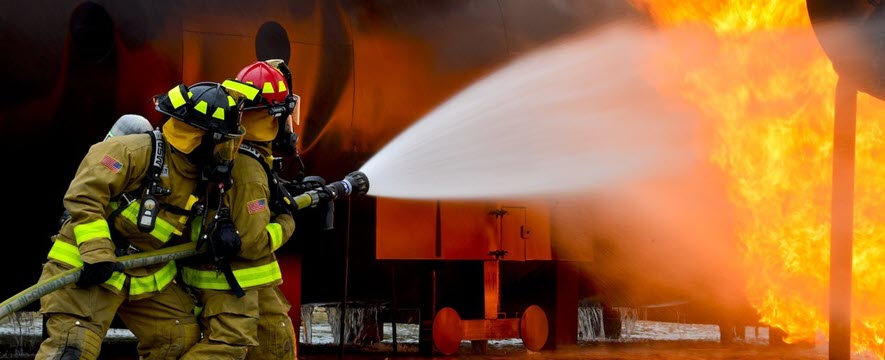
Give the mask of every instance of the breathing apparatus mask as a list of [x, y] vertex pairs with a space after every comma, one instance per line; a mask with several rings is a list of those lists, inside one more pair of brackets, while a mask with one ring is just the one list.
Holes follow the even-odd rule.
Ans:
[[295, 154], [296, 150], [297, 136], [294, 132], [295, 124], [292, 122], [300, 122], [300, 97], [291, 92], [292, 85], [291, 76], [291, 72], [286, 63], [280, 59], [273, 59], [265, 61], [282, 73], [287, 83], [289, 90], [285, 101], [286, 113], [278, 116], [280, 128], [272, 144], [274, 149], [288, 156]]
[[207, 133], [204, 137], [203, 144], [207, 144], [207, 150], [211, 147], [211, 151], [208, 157], [209, 161], [204, 164], [204, 176], [211, 182], [215, 183], [219, 182], [224, 183], [225, 188], [229, 187], [232, 183], [230, 175], [233, 166], [233, 162], [238, 152], [238, 149], [243, 140], [245, 129], [240, 126], [241, 132], [237, 134]]

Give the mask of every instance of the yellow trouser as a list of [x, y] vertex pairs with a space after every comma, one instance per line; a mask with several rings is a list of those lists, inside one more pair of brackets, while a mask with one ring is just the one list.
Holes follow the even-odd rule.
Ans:
[[258, 325], [258, 339], [259, 345], [250, 349], [245, 359], [252, 360], [272, 359], [287, 360], [292, 360], [296, 359], [295, 336], [292, 321], [288, 315], [291, 306], [277, 285], [258, 289], [259, 295], [259, 309], [260, 317]]
[[[71, 284], [41, 297], [41, 312], [47, 317], [46, 328], [49, 337], [42, 342], [35, 359], [94, 360], [99, 356], [101, 343], [116, 313], [126, 326], [138, 339], [138, 351], [140, 359], [176, 359], [200, 338], [199, 327], [193, 314], [194, 304], [189, 295], [174, 282], [161, 291], [150, 297], [126, 302], [129, 284], [128, 279], [119, 295], [100, 286], [81, 288]], [[50, 259], [44, 266], [41, 280], [47, 279], [71, 267]]]
[[244, 297], [238, 298], [230, 291], [195, 289], [198, 298], [204, 307], [199, 317], [204, 333], [203, 338], [186, 352], [180, 359], [185, 360], [224, 359], [240, 360], [245, 359], [247, 352], [250, 348], [258, 345], [257, 335], [259, 319], [259, 289], [246, 289]]

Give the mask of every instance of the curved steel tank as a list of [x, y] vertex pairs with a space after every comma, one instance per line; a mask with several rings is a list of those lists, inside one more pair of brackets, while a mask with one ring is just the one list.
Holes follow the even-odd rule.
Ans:
[[[15, 187], [4, 196], [3, 223], [19, 250], [12, 261], [0, 261], [0, 272], [22, 274], [6, 278], [0, 296], [7, 297], [35, 283], [62, 210], [61, 198], [80, 160], [92, 143], [99, 142], [120, 114], [142, 114], [157, 126], [164, 120], [154, 109], [149, 99], [176, 84], [232, 79], [242, 67], [258, 59], [285, 59], [293, 73], [293, 89], [302, 99], [299, 148], [307, 172], [334, 181], [357, 169], [379, 149], [425, 113], [484, 74], [507, 61], [559, 37], [625, 17], [642, 18], [626, 1], [461, 0], [457, 1], [336, 1], [302, 0], [217, 1], [163, 0], [129, 2], [99, 1], [44, 2], [15, 0], [1, 3], [3, 34], [0, 62], [7, 95], [0, 100], [0, 129], [7, 170]], [[377, 243], [377, 199], [359, 196], [338, 205], [332, 232], [322, 230], [319, 212], [298, 213], [296, 238], [280, 251], [285, 277], [284, 289], [295, 303], [339, 301], [346, 295], [349, 300], [396, 300], [399, 306], [437, 309], [447, 305], [464, 309], [466, 317], [483, 317], [483, 265], [464, 253], [427, 260]], [[502, 288], [517, 297], [502, 306], [522, 310], [526, 304], [539, 303], [552, 319], [551, 343], [568, 343], [577, 335], [556, 333], [557, 323], [573, 321], [576, 310], [563, 310], [587, 291], [577, 289], [576, 275], [563, 275], [548, 247], [546, 258], [503, 265], [504, 276], [512, 273], [516, 280], [502, 279]], [[575, 286], [574, 293], [561, 300], [546, 293], [553, 279], [560, 279], [559, 287]], [[432, 304], [426, 304], [425, 276], [435, 276], [439, 285]], [[287, 159], [283, 174], [293, 178], [300, 167]]]
[[821, 46], [831, 61], [834, 69], [841, 78], [850, 80], [860, 90], [881, 99], [885, 99], [885, 62], [882, 58], [885, 47], [882, 42], [885, 38], [885, 8], [877, 1], [855, 0], [840, 1], [824, 0], [808, 0], [806, 4], [811, 22]]

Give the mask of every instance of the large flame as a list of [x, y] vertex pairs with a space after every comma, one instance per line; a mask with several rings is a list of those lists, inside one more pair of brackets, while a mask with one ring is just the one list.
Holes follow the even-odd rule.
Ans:
[[[829, 264], [832, 173], [834, 95], [837, 76], [813, 33], [804, 1], [680, 0], [637, 0], [633, 5], [648, 12], [660, 28], [671, 35], [672, 45], [655, 63], [661, 71], [676, 71], [685, 74], [677, 89], [670, 89], [696, 105], [717, 132], [709, 158], [728, 175], [731, 199], [739, 209], [738, 234], [748, 275], [747, 294], [764, 322], [787, 332], [786, 342], [813, 342], [817, 334], [828, 335]], [[885, 167], [881, 162], [885, 141], [882, 125], [885, 108], [881, 101], [861, 93], [858, 99], [852, 306], [852, 351], [869, 352], [885, 359], [885, 252], [885, 207], [882, 202]]]

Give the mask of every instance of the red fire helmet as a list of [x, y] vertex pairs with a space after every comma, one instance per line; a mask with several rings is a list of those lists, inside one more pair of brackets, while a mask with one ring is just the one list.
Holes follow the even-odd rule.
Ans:
[[290, 94], [285, 77], [280, 71], [263, 61], [257, 61], [247, 66], [240, 71], [235, 79], [250, 84], [261, 89], [262, 103], [267, 102], [263, 105], [285, 104], [286, 100], [286, 96]]

